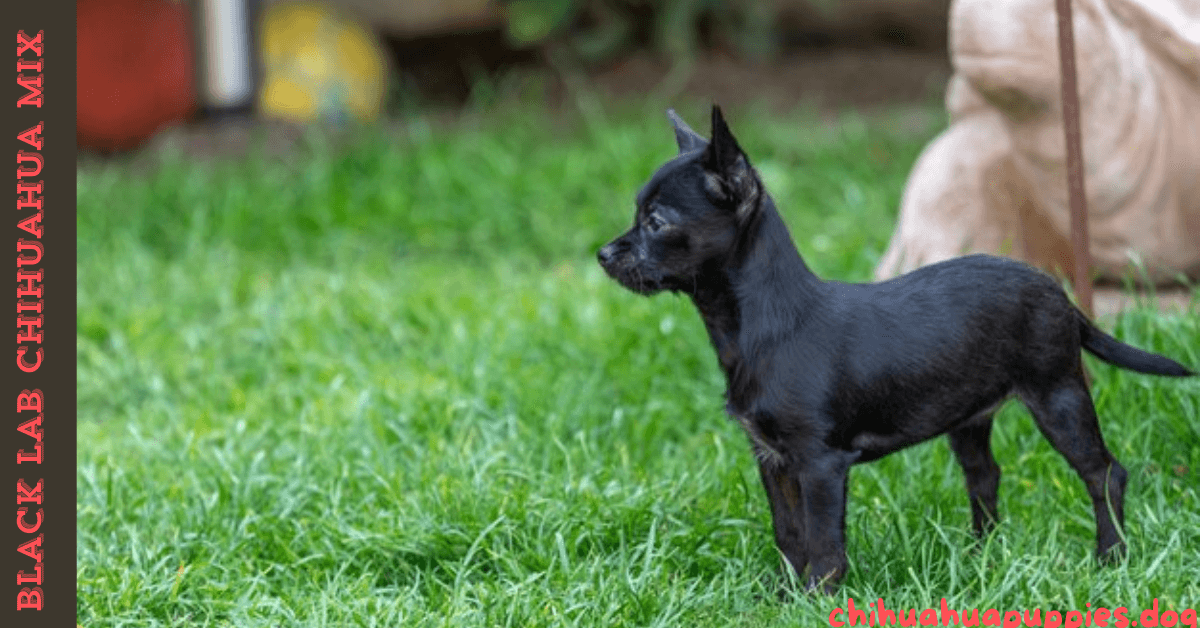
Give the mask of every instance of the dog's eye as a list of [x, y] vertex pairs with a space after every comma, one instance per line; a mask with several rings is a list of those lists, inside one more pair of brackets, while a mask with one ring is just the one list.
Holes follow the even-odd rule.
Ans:
[[646, 220], [646, 226], [651, 232], [655, 232], [661, 229], [666, 223], [656, 214], [650, 214]]

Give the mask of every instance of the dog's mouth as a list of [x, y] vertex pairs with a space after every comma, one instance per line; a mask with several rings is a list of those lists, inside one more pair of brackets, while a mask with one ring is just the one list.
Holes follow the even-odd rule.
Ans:
[[641, 268], [639, 264], [633, 263], [627, 255], [601, 260], [601, 266], [610, 277], [629, 290], [642, 295], [650, 295], [666, 289], [664, 277], [659, 273], [648, 272]]
[[647, 296], [662, 291], [664, 287], [662, 278], [654, 275], [646, 273], [636, 266], [616, 265], [605, 265], [604, 268], [607, 274], [623, 286], [633, 292]]
[[679, 283], [656, 263], [647, 259], [623, 239], [619, 239], [602, 248], [597, 255], [598, 261], [607, 274], [627, 289], [640, 295], [651, 295], [661, 291], [678, 289], [674, 284]]

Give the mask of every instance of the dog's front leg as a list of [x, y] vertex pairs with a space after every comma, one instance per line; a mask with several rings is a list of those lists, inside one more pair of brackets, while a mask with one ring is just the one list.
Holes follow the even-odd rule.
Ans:
[[811, 590], [819, 589], [828, 594], [835, 593], [837, 585], [846, 573], [848, 566], [845, 548], [845, 522], [847, 483], [849, 468], [859, 454], [826, 448], [822, 448], [803, 461], [798, 480], [803, 488], [802, 498], [805, 516], [805, 543], [811, 567], [806, 586]]
[[759, 456], [760, 475], [768, 498], [771, 511], [775, 540], [779, 549], [797, 576], [802, 577], [808, 562], [801, 487], [795, 473], [790, 473], [781, 461], [764, 456]]

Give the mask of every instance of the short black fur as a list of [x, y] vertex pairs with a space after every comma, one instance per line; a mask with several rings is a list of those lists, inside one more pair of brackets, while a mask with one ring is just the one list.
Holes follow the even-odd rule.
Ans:
[[1095, 510], [1098, 556], [1105, 559], [1125, 551], [1121, 533], [1126, 472], [1104, 444], [1083, 371], [1081, 348], [1117, 366], [1152, 374], [1186, 377], [1195, 374], [1172, 360], [1125, 345], [1098, 329], [1074, 306], [1053, 278], [1018, 261], [976, 254], [927, 266], [900, 277], [871, 285], [819, 280], [806, 266], [772, 200], [716, 107], [712, 108], [712, 142], [697, 134], [670, 110], [680, 154], [660, 168], [638, 194], [634, 227], [598, 251], [598, 259], [608, 274], [632, 291], [648, 295], [664, 290], [686, 293], [698, 308], [727, 379], [727, 412], [741, 423], [751, 439], [771, 508], [776, 541], [784, 557], [810, 587], [832, 591], [847, 569], [844, 528], [848, 468], [946, 433], [965, 474], [975, 533], [983, 535], [998, 518], [996, 503], [1000, 472], [989, 445], [993, 411], [1009, 397], [1019, 397], [1030, 409], [1040, 429], [1085, 482]]

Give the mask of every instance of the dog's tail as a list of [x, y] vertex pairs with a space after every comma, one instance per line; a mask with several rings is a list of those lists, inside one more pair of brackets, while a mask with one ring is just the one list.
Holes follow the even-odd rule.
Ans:
[[1177, 362], [1163, 356], [1141, 350], [1121, 342], [1096, 327], [1083, 313], [1076, 309], [1075, 314], [1079, 323], [1082, 347], [1100, 359], [1117, 366], [1143, 373], [1176, 377], [1193, 376], [1197, 374]]

